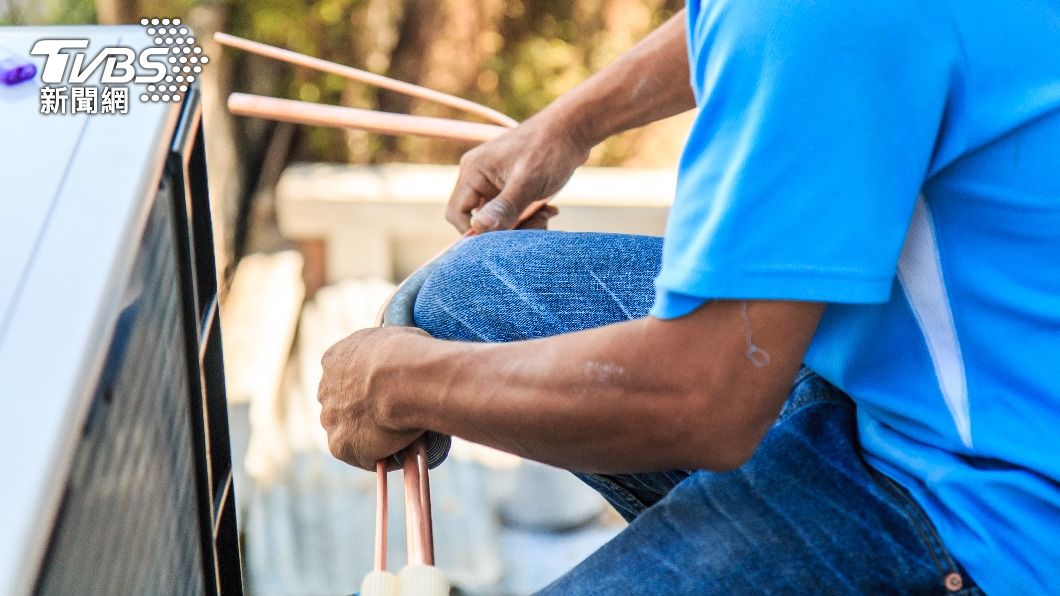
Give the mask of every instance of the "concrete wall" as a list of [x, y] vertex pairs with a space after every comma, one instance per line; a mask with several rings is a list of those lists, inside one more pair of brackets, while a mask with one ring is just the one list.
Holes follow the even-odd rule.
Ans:
[[[326, 282], [358, 277], [375, 276], [394, 281], [402, 278], [458, 237], [454, 229], [443, 219], [444, 208], [459, 172], [455, 166], [406, 165], [360, 166], [321, 164], [298, 164], [287, 167], [276, 189], [278, 223], [284, 236], [294, 241], [310, 241], [322, 245]], [[607, 168], [581, 168], [553, 202], [561, 213], [549, 223], [552, 229], [571, 231], [601, 231], [661, 235], [674, 192], [674, 171]]]

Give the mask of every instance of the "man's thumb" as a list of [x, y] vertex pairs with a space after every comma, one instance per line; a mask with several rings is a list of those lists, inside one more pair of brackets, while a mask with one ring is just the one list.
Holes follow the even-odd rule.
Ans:
[[476, 233], [500, 230], [505, 230], [513, 228], [517, 222], [519, 213], [509, 200], [502, 196], [498, 196], [488, 202], [472, 217], [471, 222], [472, 227]]

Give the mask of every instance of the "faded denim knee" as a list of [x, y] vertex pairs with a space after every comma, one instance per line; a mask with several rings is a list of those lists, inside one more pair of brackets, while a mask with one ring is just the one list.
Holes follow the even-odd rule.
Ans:
[[661, 240], [653, 237], [615, 234], [541, 231], [490, 232], [464, 241], [443, 258], [421, 288], [414, 314], [417, 325], [435, 337], [458, 340], [500, 342], [538, 338], [600, 326], [646, 315], [654, 296], [652, 282], [661, 258]]
[[511, 293], [519, 277], [513, 269], [517, 268], [519, 260], [513, 259], [513, 244], [521, 244], [519, 237], [523, 232], [494, 232], [465, 240], [440, 259], [417, 296], [414, 313], [417, 326], [438, 338], [465, 341], [508, 341], [518, 338], [502, 332], [498, 327], [511, 327], [503, 323], [509, 310], [503, 306], [511, 301], [501, 294]]

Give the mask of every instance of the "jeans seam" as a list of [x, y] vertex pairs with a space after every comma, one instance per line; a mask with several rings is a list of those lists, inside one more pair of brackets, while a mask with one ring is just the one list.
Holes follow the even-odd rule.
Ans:
[[800, 367], [800, 368], [793, 383], [793, 389], [802, 383], [808, 378], [817, 374], [806, 366], [804, 365]]
[[675, 487], [686, 479], [692, 475], [693, 471], [686, 469], [680, 469], [682, 470], [668, 471], [664, 473], [674, 486]]
[[668, 493], [664, 491], [660, 491], [657, 486], [652, 486], [647, 483], [643, 480], [639, 474], [632, 474], [631, 477], [635, 480], [645, 489], [657, 495], [663, 496]]
[[614, 493], [620, 496], [625, 503], [633, 510], [634, 515], [638, 515], [643, 512], [646, 508], [645, 504], [638, 499], [627, 489], [605, 475], [593, 474], [592, 477], [605, 485]]
[[937, 530], [920, 507], [902, 487], [889, 477], [871, 466], [867, 466], [882, 488], [898, 500], [898, 508], [915, 529], [932, 558], [939, 574], [943, 576], [960, 571], [955, 561], [949, 553]]

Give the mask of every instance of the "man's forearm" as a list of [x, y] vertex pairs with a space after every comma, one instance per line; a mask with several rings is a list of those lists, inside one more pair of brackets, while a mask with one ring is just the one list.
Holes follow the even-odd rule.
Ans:
[[552, 121], [570, 130], [571, 135], [584, 147], [592, 147], [611, 135], [695, 108], [695, 102], [689, 81], [685, 15], [683, 9], [611, 64], [556, 100], [535, 117]]
[[399, 351], [406, 355], [399, 369], [379, 374], [377, 395], [388, 402], [388, 423], [397, 428], [430, 428], [554, 465], [586, 471], [638, 471], [680, 468], [732, 469], [748, 458], [774, 418], [790, 387], [807, 339], [792, 345], [793, 337], [809, 338], [820, 311], [811, 306], [810, 316], [791, 317], [808, 306], [777, 304], [750, 311], [756, 323], [756, 342], [775, 348], [771, 365], [758, 368], [746, 358], [746, 340], [738, 303], [715, 303], [684, 319], [671, 321], [648, 318], [545, 339], [504, 344], [479, 344], [441, 341], [411, 334]]

